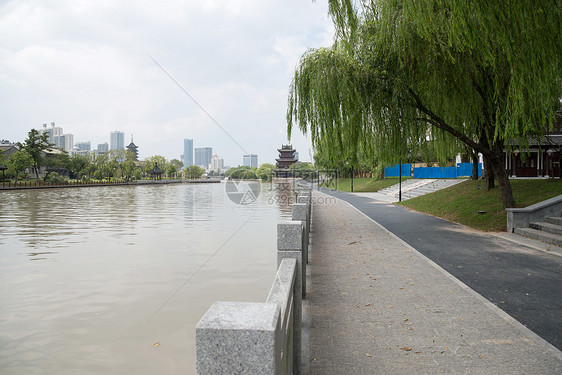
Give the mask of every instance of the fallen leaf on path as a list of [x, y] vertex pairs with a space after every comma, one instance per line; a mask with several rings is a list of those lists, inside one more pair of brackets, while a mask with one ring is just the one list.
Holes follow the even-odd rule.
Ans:
[[159, 346], [159, 342], [157, 342], [153, 344], [153, 347], [158, 347]]
[[368, 353], [366, 353], [364, 354], [368, 357], [372, 357], [373, 356]]
[[409, 351], [413, 350], [409, 347], [401, 347], [399, 348], [405, 351]]
[[357, 241], [353, 241], [353, 242], [348, 243], [348, 245], [357, 244]]

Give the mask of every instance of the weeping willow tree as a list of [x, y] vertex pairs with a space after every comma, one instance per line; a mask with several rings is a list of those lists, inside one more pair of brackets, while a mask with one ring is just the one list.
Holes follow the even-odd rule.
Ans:
[[430, 140], [442, 156], [462, 145], [483, 155], [488, 177], [488, 186], [493, 188], [494, 178], [498, 180], [504, 208], [515, 206], [505, 166], [504, 149], [517, 139], [523, 149], [530, 136], [542, 136], [553, 122], [562, 94], [561, 65], [561, 4], [559, 0], [466, 1], [462, 0], [379, 0], [375, 1], [329, 0], [331, 14], [337, 30], [337, 39], [332, 47], [309, 50], [301, 59], [290, 88], [287, 116], [289, 138], [294, 125], [304, 132], [310, 132], [313, 143], [336, 155], [356, 155], [359, 149], [373, 149], [382, 160], [395, 161]]

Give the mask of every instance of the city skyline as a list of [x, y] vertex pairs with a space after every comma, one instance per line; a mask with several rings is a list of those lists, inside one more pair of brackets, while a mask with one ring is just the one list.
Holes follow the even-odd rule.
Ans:
[[[49, 141], [57, 147], [64, 149], [70, 153], [77, 153], [84, 154], [84, 152], [106, 152], [115, 149], [123, 149], [127, 148], [124, 141], [126, 134], [118, 130], [111, 131], [108, 138], [109, 142], [98, 143], [95, 147], [92, 147], [92, 142], [83, 140], [76, 142], [72, 141], [75, 136], [71, 133], [67, 133], [63, 134], [64, 130], [62, 126], [58, 126], [55, 122], [51, 122], [49, 127], [45, 122], [41, 127], [34, 128], [42, 133], [44, 132], [49, 134]], [[215, 162], [215, 166], [220, 165], [219, 169], [223, 169], [225, 165], [224, 158], [220, 157], [214, 152], [212, 147], [202, 147], [194, 148], [194, 139], [190, 138], [184, 138], [184, 153], [176, 157], [166, 158], [168, 160], [177, 159], [184, 163], [184, 168], [193, 165], [198, 165], [203, 166], [204, 162], [197, 164], [194, 159], [195, 153], [195, 149], [205, 149], [205, 161], [210, 161], [204, 169], [212, 169], [211, 164], [213, 161], [213, 157], [217, 156], [219, 158]], [[249, 157], [251, 160], [248, 165], [258, 167], [257, 154], [250, 154], [248, 155], [243, 155], [243, 160], [242, 164], [236, 162], [232, 165], [246, 165], [245, 158]], [[156, 155], [149, 155], [142, 159], [137, 160], [142, 160]], [[133, 142], [133, 136], [131, 133], [131, 142]], [[71, 146], [67, 148], [67, 144]], [[136, 154], [138, 158], [138, 150]], [[65, 141], [70, 138], [70, 141]]]
[[[183, 152], [182, 140], [188, 136], [201, 145], [212, 145], [228, 164], [239, 165], [241, 154], [258, 153], [261, 162], [273, 162], [280, 144], [287, 143], [286, 126], [287, 96], [295, 68], [301, 55], [311, 46], [330, 46], [333, 42], [333, 25], [328, 16], [326, 2], [303, 2], [299, 0], [246, 1], [242, 3], [223, 0], [204, 2], [170, 0], [164, 5], [152, 2], [140, 3], [116, 2], [107, 7], [97, 2], [82, 1], [45, 3], [34, 0], [23, 2], [8, 0], [0, 4], [0, 29], [4, 37], [0, 43], [4, 55], [0, 62], [0, 110], [3, 114], [0, 130], [0, 138], [23, 143], [29, 130], [42, 125], [44, 119], [53, 119], [79, 142], [90, 141], [92, 146], [108, 142], [107, 134], [118, 129], [127, 135], [134, 134], [141, 160], [153, 155], [162, 155], [168, 160], [179, 159]], [[291, 143], [305, 155], [309, 156], [310, 140], [295, 131]]]

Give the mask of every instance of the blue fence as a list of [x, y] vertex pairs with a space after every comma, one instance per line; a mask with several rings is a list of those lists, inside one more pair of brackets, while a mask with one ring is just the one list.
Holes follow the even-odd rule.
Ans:
[[411, 164], [403, 164], [401, 165], [396, 165], [389, 167], [384, 168], [384, 173], [385, 177], [399, 177], [399, 172], [404, 177], [410, 177], [412, 174], [411, 169], [412, 171], [412, 167]]
[[420, 167], [418, 168], [413, 168], [413, 177], [416, 179], [433, 178], [431, 179], [442, 178], [457, 178], [457, 167]]
[[[457, 176], [459, 177], [463, 177], [468, 176], [468, 177], [472, 176], [472, 172], [473, 164], [471, 163], [458, 163], [457, 166]], [[482, 163], [478, 163], [478, 176], [481, 177], [482, 175]]]
[[[400, 172], [403, 177], [408, 177], [412, 176], [417, 179], [430, 178], [436, 179], [441, 178], [447, 178], [468, 177], [472, 176], [472, 163], [458, 163], [456, 167], [424, 167], [412, 168], [412, 164], [402, 164], [400, 168], [398, 164], [384, 169], [384, 173], [386, 177], [398, 177]], [[480, 178], [482, 175], [482, 164], [478, 163], [478, 174]]]

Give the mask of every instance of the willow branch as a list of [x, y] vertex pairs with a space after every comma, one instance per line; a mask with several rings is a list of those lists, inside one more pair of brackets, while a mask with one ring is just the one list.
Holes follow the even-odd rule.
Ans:
[[445, 131], [452, 135], [470, 147], [479, 152], [483, 154], [489, 151], [482, 148], [479, 144], [463, 133], [455, 129], [449, 125], [440, 117], [432, 111], [425, 107], [422, 102], [418, 95], [409, 87], [407, 89], [409, 93], [415, 101], [415, 107], [422, 112], [430, 118], [422, 117], [415, 120], [423, 121], [437, 128]]

